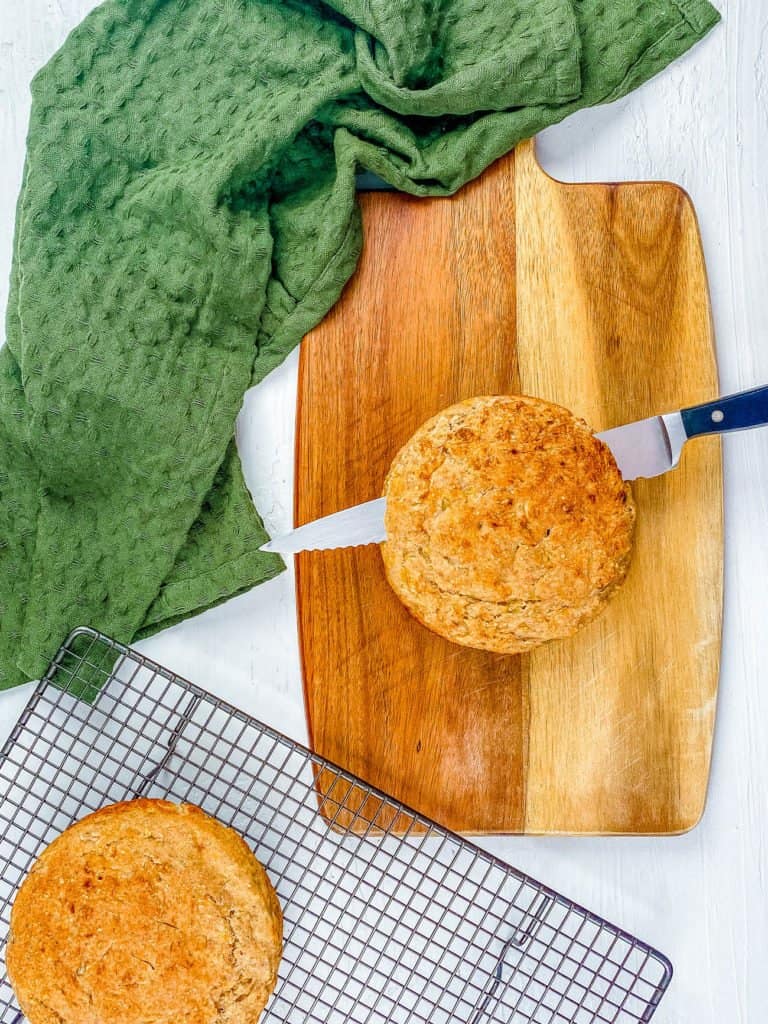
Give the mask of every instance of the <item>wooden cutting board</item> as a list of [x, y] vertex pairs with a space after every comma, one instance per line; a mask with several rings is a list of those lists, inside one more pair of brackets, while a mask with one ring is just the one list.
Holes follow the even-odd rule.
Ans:
[[[452, 646], [413, 620], [386, 584], [378, 546], [303, 554], [297, 558], [297, 601], [307, 712], [314, 749], [446, 826], [468, 833], [680, 833], [696, 824], [704, 808], [715, 714], [721, 629], [723, 534], [720, 440], [708, 437], [688, 445], [677, 471], [633, 486], [638, 508], [635, 555], [627, 582], [604, 615], [569, 641], [553, 643], [525, 656], [498, 656]], [[694, 210], [684, 191], [668, 183], [562, 184], [543, 173], [528, 142], [450, 199], [418, 200], [387, 192], [362, 195], [365, 245], [358, 272], [331, 313], [302, 343], [299, 377], [295, 517], [298, 524], [380, 495], [391, 458], [423, 421], [450, 403], [473, 395], [522, 392], [562, 403], [599, 430], [710, 398], [718, 391], [706, 273]]]

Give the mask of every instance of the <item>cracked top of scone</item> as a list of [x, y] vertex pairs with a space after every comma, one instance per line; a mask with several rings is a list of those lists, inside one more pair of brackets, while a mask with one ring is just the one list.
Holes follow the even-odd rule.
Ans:
[[71, 826], [44, 851], [19, 890], [13, 908], [5, 963], [22, 1010], [32, 1024], [219, 1024], [254, 1024], [274, 988], [282, 944], [282, 917], [278, 900], [263, 868], [239, 835], [193, 806], [141, 799], [106, 807]]
[[526, 396], [477, 397], [449, 407], [423, 425], [395, 457], [385, 483], [387, 542], [381, 546], [388, 582], [415, 617], [432, 630], [455, 643], [501, 653], [521, 653], [552, 639], [567, 637], [596, 616], [623, 580], [630, 563], [635, 512], [631, 494], [608, 447], [595, 437], [586, 423], [558, 405]]

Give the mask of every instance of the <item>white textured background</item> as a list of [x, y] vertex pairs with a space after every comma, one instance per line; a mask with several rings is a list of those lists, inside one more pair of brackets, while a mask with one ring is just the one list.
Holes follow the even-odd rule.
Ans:
[[[485, 847], [658, 946], [672, 958], [677, 975], [655, 1019], [660, 1024], [761, 1024], [768, 1019], [768, 678], [768, 431], [739, 435], [726, 441], [726, 605], [722, 670], [714, 760], [707, 811], [701, 825], [686, 837], [660, 839], [502, 838], [482, 841]], [[690, 191], [699, 212], [711, 283], [723, 392], [768, 382], [768, 2], [764, 0], [718, 0], [726, 21], [688, 56], [637, 93], [612, 106], [580, 114], [542, 135], [539, 156], [549, 172], [566, 180], [671, 179]], [[141, 645], [149, 655], [299, 739], [305, 738], [291, 574], [286, 575]], [[0, 0], [0, 308], [5, 309], [15, 201], [21, 178], [31, 77], [95, 3], [90, 0]], [[237, 429], [249, 484], [269, 526], [278, 531], [290, 527], [296, 354], [248, 397]], [[0, 695], [0, 740], [9, 732], [31, 688]]]

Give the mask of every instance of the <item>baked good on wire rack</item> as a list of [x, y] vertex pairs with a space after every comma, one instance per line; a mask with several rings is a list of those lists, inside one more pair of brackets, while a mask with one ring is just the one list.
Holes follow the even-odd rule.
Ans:
[[275, 985], [282, 944], [282, 916], [277, 897], [261, 865], [239, 835], [192, 805], [159, 800], [139, 799], [105, 807], [69, 827], [38, 858], [15, 898], [6, 955], [7, 973], [30, 1024], [255, 1024]]

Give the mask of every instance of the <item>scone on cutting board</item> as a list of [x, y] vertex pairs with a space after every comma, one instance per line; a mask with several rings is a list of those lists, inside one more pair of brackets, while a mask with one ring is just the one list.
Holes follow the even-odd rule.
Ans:
[[413, 615], [427, 627], [454, 643], [506, 654], [526, 652], [547, 641], [567, 638], [596, 617], [623, 581], [630, 565], [635, 515], [630, 488], [622, 477], [611, 451], [581, 419], [559, 405], [526, 396], [481, 396], [452, 405], [425, 423], [395, 456], [385, 483], [387, 540], [381, 547], [388, 582]]
[[255, 1024], [275, 986], [282, 947], [282, 913], [266, 872], [239, 835], [192, 805], [145, 799], [111, 805], [84, 818], [61, 834], [38, 858], [14, 899], [6, 957], [8, 977], [31, 1024]]

